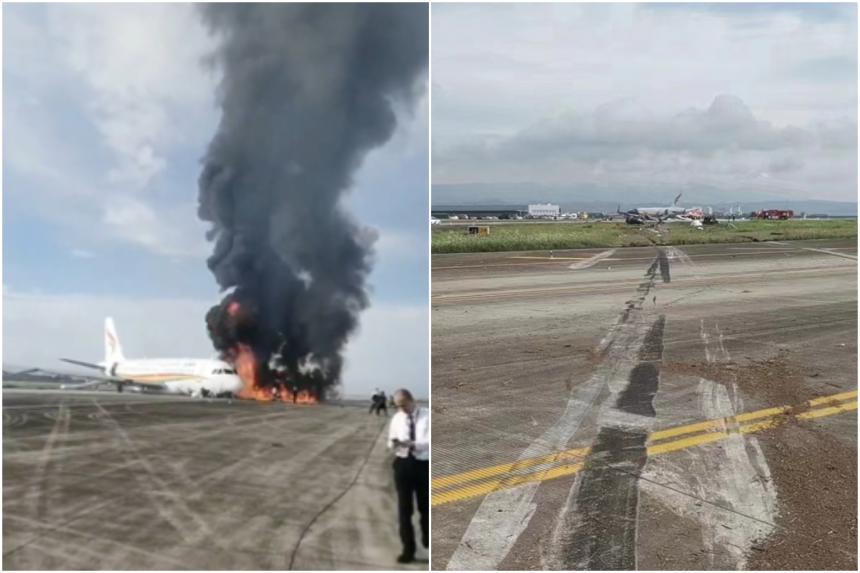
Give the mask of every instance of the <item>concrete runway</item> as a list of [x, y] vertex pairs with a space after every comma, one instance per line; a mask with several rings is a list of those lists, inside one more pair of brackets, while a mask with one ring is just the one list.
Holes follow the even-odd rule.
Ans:
[[[396, 505], [389, 459], [383, 442], [387, 419], [368, 415], [365, 406], [331, 405], [298, 407], [275, 404], [101, 392], [4, 390], [3, 483], [3, 568], [8, 569], [395, 569], [400, 547], [396, 526]], [[427, 552], [423, 552], [411, 569], [427, 570]]]
[[433, 442], [433, 569], [856, 569], [856, 493], [857, 251], [855, 241], [790, 242], [433, 256], [432, 304]]

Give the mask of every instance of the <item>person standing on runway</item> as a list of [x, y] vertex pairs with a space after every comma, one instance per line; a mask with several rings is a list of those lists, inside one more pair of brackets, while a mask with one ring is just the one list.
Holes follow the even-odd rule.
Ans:
[[408, 563], [414, 561], [416, 549], [415, 533], [411, 518], [414, 510], [413, 500], [417, 504], [421, 520], [422, 546], [429, 548], [429, 452], [430, 440], [429, 413], [426, 408], [417, 406], [410, 392], [405, 389], [399, 389], [394, 394], [394, 402], [398, 412], [393, 416], [389, 428], [388, 445], [395, 453], [393, 468], [398, 500], [399, 529], [403, 550], [397, 559], [397, 563]]
[[388, 416], [388, 410], [387, 406], [388, 398], [384, 391], [380, 391], [378, 398], [377, 411], [376, 409], [377, 416], [382, 411], [387, 418]]
[[371, 405], [369, 411], [370, 414], [376, 412], [378, 416], [378, 405], [380, 392], [381, 392], [379, 388], [376, 388], [371, 398]]

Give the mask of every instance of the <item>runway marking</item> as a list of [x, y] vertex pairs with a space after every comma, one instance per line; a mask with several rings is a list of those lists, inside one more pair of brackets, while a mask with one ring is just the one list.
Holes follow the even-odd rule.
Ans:
[[480, 480], [498, 475], [503, 475], [519, 469], [541, 465], [555, 463], [569, 459], [584, 458], [590, 451], [589, 447], [566, 450], [543, 456], [528, 459], [516, 462], [507, 463], [469, 471], [458, 474], [450, 475], [432, 479], [432, 488], [444, 488], [461, 483]]
[[[432, 294], [431, 299], [432, 304], [459, 304], [473, 302], [479, 303], [486, 299], [493, 303], [495, 299], [504, 300], [532, 295], [574, 294], [583, 292], [588, 295], [589, 291], [604, 293], [610, 288], [615, 289], [621, 289], [639, 284], [634, 279], [614, 283], [610, 285], [604, 284], [583, 284], [575, 285], [563, 284], [551, 287], [529, 287], [505, 289], [491, 289]], [[785, 276], [814, 274], [818, 277], [826, 273], [833, 273], [840, 274], [847, 271], [849, 267], [816, 267], [807, 269], [775, 269], [767, 272], [759, 273], [728, 274], [715, 277], [722, 282], [726, 282], [731, 279], [742, 279], [731, 283], [736, 286], [738, 284], [772, 280], [776, 275]], [[690, 278], [682, 277], [671, 284], [678, 287], [714, 286], [713, 281], [714, 277]]]
[[[728, 254], [724, 253], [700, 253], [686, 254], [691, 259], [709, 257], [723, 257], [730, 258], [740, 256], [748, 256], [777, 253], [796, 253], [800, 250], [805, 250], [838, 256], [845, 256], [856, 260], [857, 256], [837, 253], [831, 251], [849, 249], [853, 247], [835, 247], [829, 250], [800, 247], [795, 247], [787, 249], [754, 250], [741, 247], [730, 247], [730, 249], [739, 251]], [[530, 259], [535, 260], [542, 259], [547, 262], [523, 263], [498, 263], [466, 265], [433, 266], [430, 270], [448, 270], [478, 268], [509, 267], [521, 266], [526, 268], [532, 264], [550, 264], [555, 260], [576, 259], [584, 259], [589, 257], [544, 257], [512, 256], [507, 259]], [[617, 257], [606, 260], [623, 261], [636, 261], [651, 260], [653, 257]]]
[[[580, 447], [566, 450], [517, 462], [507, 463], [431, 479], [432, 488], [440, 489], [466, 482], [475, 481], [489, 477], [505, 474], [515, 470], [539, 465], [555, 463], [567, 459], [585, 458], [591, 449], [587, 447]], [[649, 436], [649, 442], [655, 442], [678, 436], [712, 430], [728, 425], [735, 425], [742, 422], [779, 415], [791, 411], [791, 406], [780, 406], [737, 415], [674, 427], [653, 432]], [[808, 405], [812, 406], [844, 400], [857, 396], [857, 391], [850, 391], [809, 401]]]
[[824, 249], [808, 248], [802, 247], [803, 250], [818, 252], [830, 255], [854, 260], [858, 260], [858, 256], [845, 253], [841, 253], [833, 251], [835, 250]]
[[[842, 250], [847, 249], [847, 247], [821, 248], [804, 247], [799, 245], [794, 248], [808, 251], [821, 253], [834, 256], [851, 259], [852, 260], [858, 260], [858, 256], [846, 253], [835, 252], [837, 249]], [[785, 246], [790, 246], [782, 242], [774, 242], [771, 244], [775, 244]]]
[[588, 268], [601, 261], [606, 260], [622, 260], [609, 258], [615, 253], [616, 249], [611, 249], [600, 253], [599, 253], [580, 262], [571, 264], [568, 268], [572, 270], [579, 270]]
[[[513, 256], [507, 258], [512, 259], [517, 259], [540, 260], [548, 260], [552, 261], [565, 260], [569, 260], [586, 261], [591, 259], [594, 257], [574, 257], [552, 256]], [[620, 259], [611, 259], [614, 260], [622, 260]]]
[[[809, 407], [813, 409], [794, 413], [798, 407], [786, 406], [773, 407], [723, 418], [669, 428], [651, 433], [648, 437], [647, 455], [651, 456], [664, 454], [729, 438], [737, 433], [748, 434], [774, 428], [792, 419], [803, 420], [820, 418], [857, 410], [857, 391], [855, 390], [821, 397], [804, 402], [801, 408]], [[436, 478], [432, 480], [433, 495], [431, 505], [436, 506], [481, 496], [502, 489], [507, 489], [531, 482], [547, 481], [580, 472], [585, 462], [567, 463], [523, 474], [506, 475], [517, 470], [583, 459], [590, 453], [590, 447], [579, 447], [518, 461]], [[444, 491], [435, 491], [470, 482], [480, 482]], [[678, 436], [689, 436], [673, 440], [663, 441]]]

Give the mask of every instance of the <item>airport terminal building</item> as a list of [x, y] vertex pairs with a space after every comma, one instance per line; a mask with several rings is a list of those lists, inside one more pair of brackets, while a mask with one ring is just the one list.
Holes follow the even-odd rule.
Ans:
[[548, 203], [544, 204], [528, 204], [528, 213], [529, 217], [537, 218], [546, 217], [558, 217], [560, 214], [560, 206]]

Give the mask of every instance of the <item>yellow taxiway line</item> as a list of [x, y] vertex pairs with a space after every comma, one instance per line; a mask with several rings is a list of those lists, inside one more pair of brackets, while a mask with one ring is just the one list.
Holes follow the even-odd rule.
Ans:
[[[725, 439], [736, 433], [745, 434], [757, 432], [773, 428], [790, 419], [807, 420], [857, 410], [857, 390], [817, 398], [807, 401], [800, 407], [785, 406], [773, 407], [723, 418], [669, 428], [651, 433], [646, 442], [647, 456], [659, 455]], [[527, 483], [545, 481], [577, 473], [585, 466], [585, 459], [590, 451], [590, 447], [579, 447], [550, 454], [439, 477], [432, 478], [432, 505], [435, 506], [482, 496], [497, 490], [510, 488]], [[538, 467], [536, 471], [524, 472], [520, 471]]]

